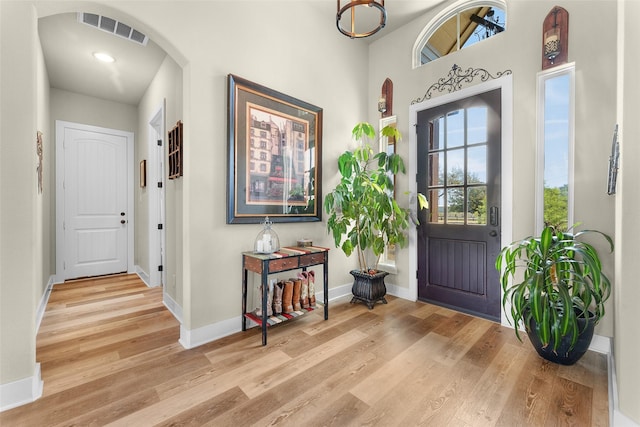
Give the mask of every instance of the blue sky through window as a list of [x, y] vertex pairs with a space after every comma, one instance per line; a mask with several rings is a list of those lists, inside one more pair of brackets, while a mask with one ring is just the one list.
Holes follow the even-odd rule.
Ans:
[[568, 185], [569, 173], [569, 105], [570, 97], [569, 88], [570, 78], [569, 74], [565, 74], [545, 80], [544, 107], [544, 181], [545, 187], [558, 188]]

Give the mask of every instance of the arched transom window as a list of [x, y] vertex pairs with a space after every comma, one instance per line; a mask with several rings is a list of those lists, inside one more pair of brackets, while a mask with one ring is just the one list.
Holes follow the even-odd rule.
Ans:
[[444, 10], [427, 25], [418, 38], [414, 47], [414, 59], [413, 64], [414, 68], [489, 38], [506, 30], [506, 6], [504, 2], [499, 0], [473, 0], [459, 2]]

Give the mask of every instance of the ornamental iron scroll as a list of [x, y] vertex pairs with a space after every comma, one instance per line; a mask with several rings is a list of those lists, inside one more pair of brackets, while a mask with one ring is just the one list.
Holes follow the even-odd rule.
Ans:
[[495, 79], [512, 74], [512, 70], [507, 70], [499, 72], [494, 76], [484, 69], [480, 68], [475, 69], [471, 67], [464, 71], [456, 64], [454, 64], [446, 77], [441, 78], [435, 83], [430, 86], [423, 97], [415, 99], [411, 102], [412, 105], [430, 99], [433, 93], [441, 93], [446, 90], [449, 93], [454, 92], [462, 88], [464, 83], [471, 83], [477, 76], [482, 83], [491, 79]]

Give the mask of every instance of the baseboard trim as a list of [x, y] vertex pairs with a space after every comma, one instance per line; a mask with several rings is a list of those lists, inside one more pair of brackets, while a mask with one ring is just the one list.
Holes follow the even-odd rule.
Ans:
[[42, 296], [40, 300], [36, 315], [36, 328], [35, 333], [38, 334], [41, 323], [45, 313], [47, 304], [55, 281], [55, 275], [50, 275], [45, 291]]
[[136, 265], [135, 268], [135, 274], [137, 274], [141, 280], [145, 283], [147, 287], [152, 287], [150, 284], [150, 280], [149, 276], [140, 266]]
[[43, 381], [41, 377], [41, 373], [40, 364], [36, 362], [33, 376], [5, 384], [0, 384], [0, 412], [33, 402], [41, 397], [43, 393]]
[[387, 293], [396, 297], [415, 302], [416, 300], [415, 296], [412, 296], [409, 288], [401, 287], [389, 283], [385, 283], [387, 288]]
[[608, 364], [609, 393], [609, 402], [610, 424], [611, 426], [620, 427], [640, 427], [640, 425], [623, 414], [619, 409], [619, 403], [616, 372], [615, 365], [615, 360], [613, 352], [613, 338], [601, 337], [608, 341], [610, 350], [607, 354]]
[[[180, 332], [180, 336], [179, 343], [186, 349], [191, 349], [227, 336], [241, 331], [241, 316], [236, 317], [195, 329], [186, 329], [181, 323]], [[351, 294], [351, 284], [347, 284], [329, 289], [329, 302]], [[324, 291], [316, 293], [316, 299], [321, 302], [324, 301]], [[249, 327], [256, 326], [250, 322]]]
[[165, 292], [163, 295], [163, 303], [165, 306], [174, 316], [182, 325], [183, 322], [183, 311], [181, 306], [169, 295]]
[[216, 340], [240, 331], [241, 319], [240, 315], [236, 317], [195, 329], [186, 329], [181, 323], [180, 330], [180, 336], [179, 343], [186, 349], [191, 349]]

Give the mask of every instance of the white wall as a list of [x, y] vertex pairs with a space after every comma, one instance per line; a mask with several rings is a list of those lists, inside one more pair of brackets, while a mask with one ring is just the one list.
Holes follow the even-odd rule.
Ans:
[[36, 307], [41, 303], [42, 295], [46, 292], [47, 285], [55, 274], [55, 212], [52, 208], [55, 198], [55, 160], [54, 156], [55, 150], [55, 135], [50, 118], [50, 87], [44, 58], [39, 39], [37, 39], [38, 46], [37, 53], [37, 129], [42, 133], [43, 165], [43, 192], [37, 196], [36, 202], [37, 206], [36, 221], [37, 230], [36, 234], [37, 240], [35, 247], [41, 249], [40, 265], [36, 265], [36, 282], [41, 285], [34, 296]]
[[[35, 319], [37, 295], [42, 287], [42, 237], [40, 233], [41, 211], [38, 207], [36, 184], [36, 130], [40, 122], [37, 116], [39, 111], [47, 111], [38, 107], [38, 57], [41, 51], [38, 42], [35, 10], [31, 4], [19, 2], [0, 2], [0, 215], [0, 409], [38, 396], [41, 392], [38, 369], [35, 360]], [[6, 385], [15, 384], [15, 388]]]
[[637, 366], [640, 359], [640, 341], [638, 337], [638, 306], [640, 302], [640, 290], [638, 275], [634, 267], [638, 264], [637, 245], [640, 228], [637, 218], [640, 207], [640, 196], [638, 192], [638, 184], [640, 180], [640, 169], [637, 164], [640, 157], [640, 146], [638, 139], [640, 132], [640, 100], [638, 96], [640, 89], [638, 78], [640, 74], [640, 58], [637, 53], [640, 30], [637, 24], [640, 14], [640, 2], [626, 0], [620, 10], [620, 33], [623, 38], [619, 46], [619, 88], [618, 119], [621, 125], [620, 140], [621, 147], [620, 164], [616, 200], [616, 243], [615, 324], [614, 352], [618, 386], [620, 411], [640, 425], [640, 371]]
[[137, 133], [138, 127], [138, 114], [136, 106], [101, 99], [56, 88], [52, 88], [50, 93], [51, 103], [51, 118], [54, 127], [56, 120], [66, 121], [126, 131]]

